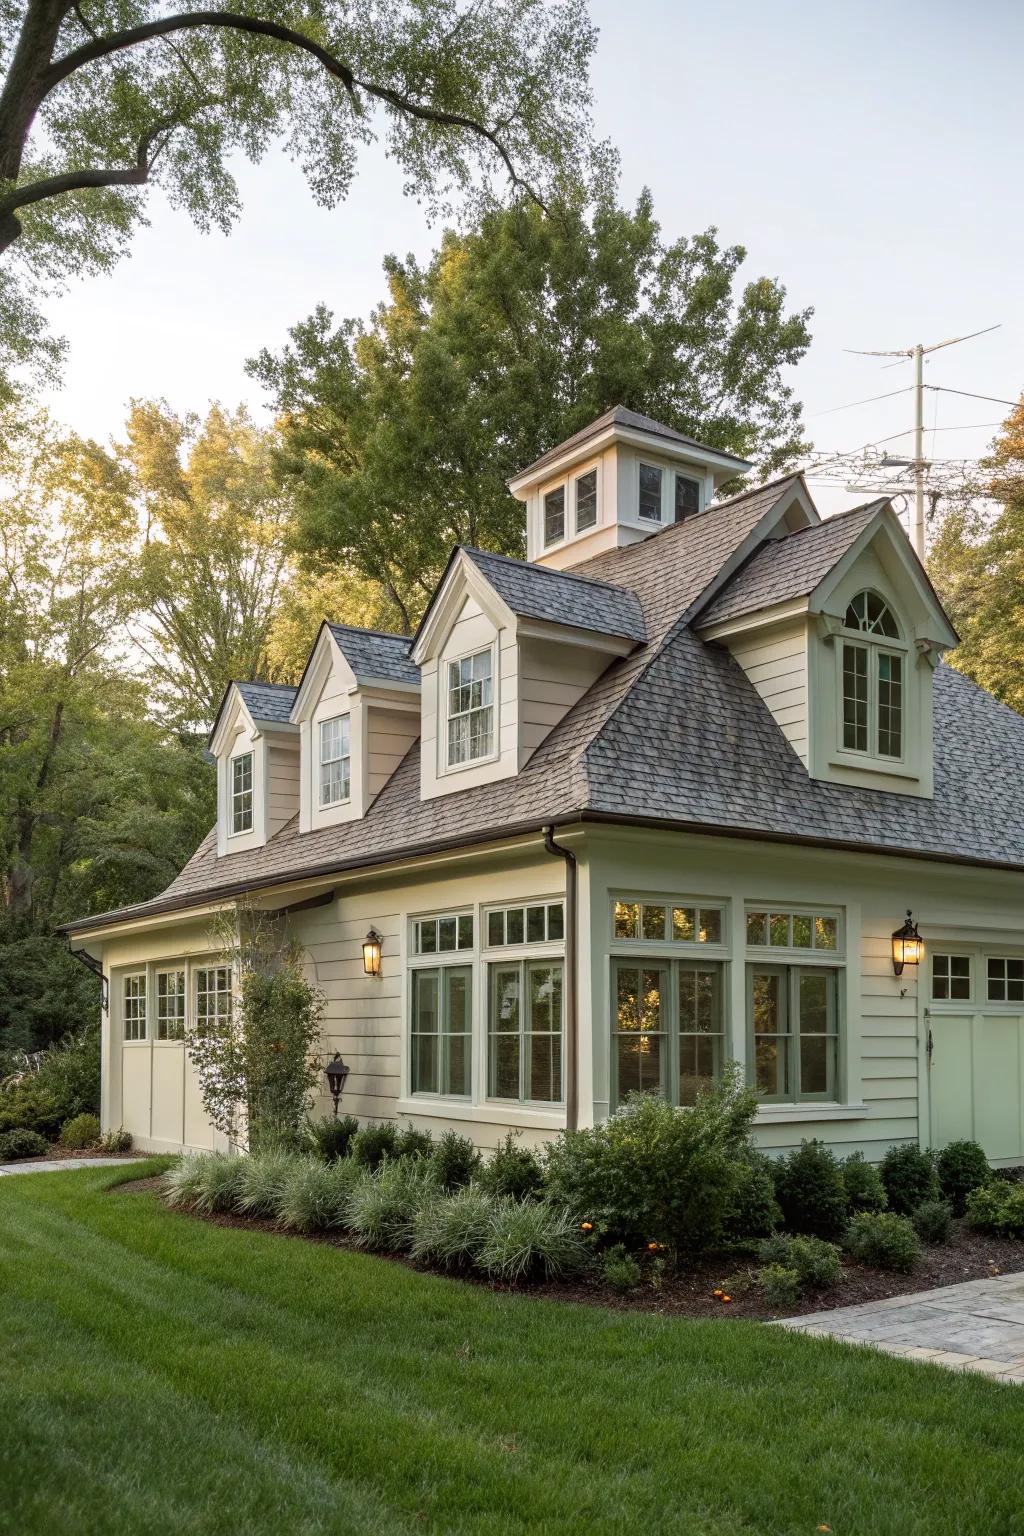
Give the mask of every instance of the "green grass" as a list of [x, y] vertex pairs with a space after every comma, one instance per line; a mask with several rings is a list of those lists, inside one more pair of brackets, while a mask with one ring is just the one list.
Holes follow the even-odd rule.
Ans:
[[690, 1323], [498, 1294], [302, 1240], [224, 1228], [164, 1209], [154, 1196], [104, 1192], [137, 1168], [12, 1177], [0, 1185], [0, 1532], [93, 1535], [187, 1532], [189, 1536], [302, 1536], [306, 1533], [684, 1532], [691, 1536], [814, 1532], [824, 1522], [839, 1536], [922, 1536], [1024, 1532], [1024, 1390], [739, 1322]]

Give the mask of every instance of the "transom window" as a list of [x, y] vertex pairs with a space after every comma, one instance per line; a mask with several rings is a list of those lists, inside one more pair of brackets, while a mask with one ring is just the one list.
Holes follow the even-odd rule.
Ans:
[[579, 476], [575, 482], [575, 529], [578, 534], [597, 525], [597, 470], [593, 469]]
[[351, 788], [350, 717], [346, 714], [320, 722], [319, 730], [320, 752], [319, 770], [320, 804], [322, 808], [349, 800]]
[[564, 903], [558, 902], [490, 910], [487, 915], [487, 946], [499, 947], [523, 944], [561, 941], [564, 937]]
[[123, 981], [123, 1036], [126, 1041], [141, 1041], [147, 1039], [147, 1017], [146, 1013], [147, 991], [147, 978], [145, 972], [124, 976]]
[[638, 940], [654, 942], [699, 943], [720, 944], [723, 937], [723, 910], [721, 906], [681, 905], [616, 900], [612, 905], [613, 938], [620, 940]]
[[472, 968], [464, 964], [413, 970], [412, 976], [411, 1063], [411, 1088], [413, 1093], [428, 1093], [469, 1098], [471, 1087]]
[[748, 910], [746, 917], [746, 942], [749, 947], [827, 951], [836, 953], [839, 946], [839, 923], [836, 915], [808, 912], [759, 910]]
[[158, 1040], [172, 1041], [183, 1040], [185, 1033], [186, 1005], [186, 977], [184, 969], [156, 973], [156, 1036]]
[[232, 833], [237, 834], [253, 830], [253, 775], [254, 753], [247, 752], [231, 759], [231, 821]]
[[[842, 745], [844, 750], [890, 759], [901, 759], [903, 752], [905, 694], [905, 659], [903, 654], [890, 651], [877, 645], [844, 641], [841, 652], [842, 694]], [[844, 619], [844, 627], [876, 640], [880, 637], [900, 639], [900, 631], [891, 610], [879, 595], [867, 589], [858, 594], [848, 606]]]
[[762, 1098], [770, 1102], [832, 1101], [836, 1098], [838, 1066], [838, 972], [834, 969], [754, 964], [749, 967], [747, 1004], [750, 1062], [747, 1072]]
[[992, 1002], [1024, 1002], [1024, 958], [988, 957], [986, 962], [987, 970], [987, 1001]]
[[448, 689], [447, 756], [448, 765], [453, 766], [489, 757], [493, 749], [493, 652], [490, 648], [447, 664]]
[[202, 1036], [210, 1026], [229, 1021], [232, 1015], [232, 972], [229, 964], [198, 968], [195, 973], [196, 1007], [196, 1032]]
[[549, 1104], [562, 1102], [563, 968], [561, 962], [523, 960], [517, 963], [491, 964], [489, 979], [488, 1096], [493, 1099]]
[[864, 590], [856, 595], [848, 606], [844, 619], [845, 628], [896, 639], [900, 637], [899, 627], [889, 607], [878, 594], [870, 590]]
[[544, 494], [544, 542], [546, 546], [561, 541], [565, 535], [565, 485]]
[[660, 964], [636, 964], [623, 960], [613, 966], [613, 1048], [616, 1100], [620, 1103], [633, 1091], [659, 1092], [678, 1105], [693, 1105], [701, 1091], [712, 1086], [721, 1073], [725, 1044], [722, 967], [714, 963], [681, 960]]
[[660, 467], [641, 463], [639, 467], [639, 493], [638, 514], [641, 519], [656, 522], [662, 522], [662, 486], [663, 472]]
[[472, 913], [449, 914], [415, 920], [413, 927], [413, 946], [415, 955], [449, 953], [473, 948], [474, 938], [474, 921]]
[[932, 980], [931, 995], [933, 1000], [969, 1000], [971, 996], [971, 960], [968, 954], [933, 953], [932, 958], [931, 976]]
[[680, 474], [675, 474], [674, 521], [678, 523], [700, 511], [700, 483], [696, 480]]

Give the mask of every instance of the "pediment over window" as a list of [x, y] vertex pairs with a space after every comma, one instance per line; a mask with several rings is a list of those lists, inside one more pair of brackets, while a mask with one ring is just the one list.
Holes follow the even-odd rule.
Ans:
[[299, 804], [299, 734], [290, 717], [296, 690], [290, 686], [250, 682], [232, 682], [226, 691], [209, 737], [209, 747], [217, 762], [217, 835], [218, 857], [261, 846], [295, 815]]

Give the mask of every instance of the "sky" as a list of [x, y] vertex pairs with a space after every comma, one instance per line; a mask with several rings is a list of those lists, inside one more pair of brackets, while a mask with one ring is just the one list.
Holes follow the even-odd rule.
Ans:
[[[600, 37], [593, 72], [596, 129], [621, 151], [623, 200], [649, 185], [667, 238], [718, 226], [722, 240], [747, 247], [746, 277], [768, 274], [784, 282], [792, 307], [814, 306], [813, 346], [791, 376], [816, 448], [852, 450], [902, 432], [913, 423], [910, 393], [850, 409], [834, 409], [910, 385], [911, 364], [851, 355], [847, 349], [897, 349], [998, 325], [991, 333], [934, 355], [925, 381], [1012, 401], [1024, 387], [1024, 204], [1022, 188], [1024, 9], [1016, 0], [889, 0], [889, 4], [747, 0], [696, 5], [665, 0], [590, 0]], [[323, 301], [339, 315], [365, 315], [385, 294], [380, 260], [389, 251], [427, 257], [440, 235], [402, 193], [401, 175], [379, 152], [369, 151], [348, 201], [330, 212], [317, 209], [298, 170], [280, 153], [238, 171], [245, 212], [229, 236], [200, 233], [158, 197], [151, 202], [151, 224], [110, 276], [81, 282], [48, 307], [53, 325], [71, 344], [63, 387], [50, 401], [55, 414], [79, 431], [104, 440], [119, 433], [130, 397], [164, 397], [175, 409], [203, 411], [211, 400], [267, 409], [261, 389], [245, 375], [244, 361], [264, 346], [279, 349], [289, 328]], [[929, 391], [926, 452], [939, 458], [982, 455], [1006, 407]], [[863, 495], [814, 488], [824, 513], [864, 499]], [[887, 443], [891, 452], [910, 452], [911, 437]]]

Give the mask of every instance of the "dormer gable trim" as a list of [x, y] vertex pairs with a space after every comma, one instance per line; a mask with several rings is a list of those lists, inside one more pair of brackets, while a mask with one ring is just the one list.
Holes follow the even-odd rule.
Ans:
[[251, 712], [237, 683], [233, 681], [228, 684], [215, 718], [208, 741], [208, 750], [215, 756], [221, 755], [237, 731], [239, 718], [256, 737], [293, 734], [295, 729], [290, 721], [270, 721], [256, 716]]
[[[818, 525], [822, 520], [808, 491], [802, 473], [798, 473], [779, 482], [778, 494], [751, 531], [734, 549], [683, 615], [686, 623], [700, 630], [700, 614], [707, 609], [727, 584], [761, 545], [796, 529], [785, 528], [781, 534], [777, 532], [789, 518], [799, 519], [798, 526], [809, 527]], [[763, 494], [767, 487], [761, 486], [746, 494], [753, 496]], [[713, 505], [700, 516], [713, 516], [715, 509]], [[730, 498], [727, 504], [731, 506], [740, 498]]]
[[458, 546], [452, 552], [447, 567], [413, 638], [409, 657], [419, 666], [440, 647], [457, 618], [467, 596], [473, 598], [496, 629], [515, 629], [516, 616], [489, 584], [462, 547]]
[[352, 691], [357, 685], [355, 676], [326, 619], [321, 625], [301, 677], [291, 715], [292, 724], [298, 726], [308, 718], [333, 667], [340, 663], [340, 672], [347, 688]]

